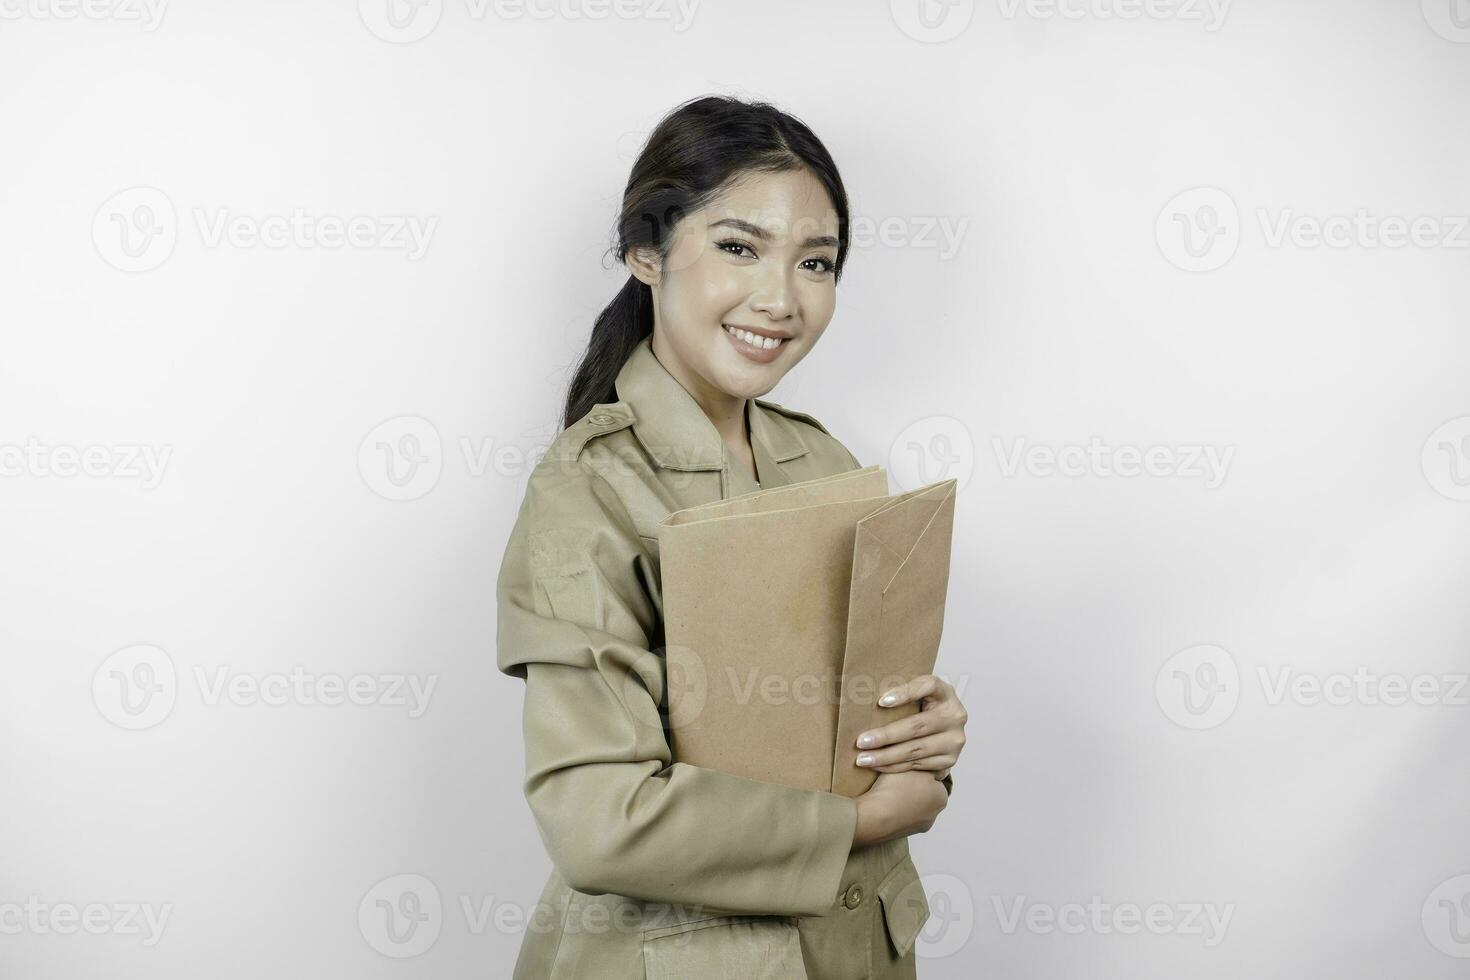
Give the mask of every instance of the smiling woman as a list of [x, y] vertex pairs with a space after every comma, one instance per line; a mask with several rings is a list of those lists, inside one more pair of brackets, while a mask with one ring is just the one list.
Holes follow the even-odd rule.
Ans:
[[499, 668], [525, 681], [526, 795], [554, 867], [533, 919], [548, 925], [527, 932], [514, 973], [521, 980], [553, 978], [913, 978], [915, 940], [929, 913], [906, 837], [927, 831], [948, 802], [949, 772], [963, 744], [964, 713], [950, 686], [929, 676], [904, 687], [890, 704], [918, 702], [923, 710], [859, 739], [879, 778], [858, 798], [756, 781], [674, 760], [666, 737], [667, 687], [657, 526], [674, 510], [856, 469], [859, 461], [817, 419], [761, 398], [813, 349], [831, 321], [848, 238], [848, 202], [834, 162], [808, 126], [772, 106], [711, 96], [681, 105], [659, 124], [640, 153], [625, 191], [616, 251], [632, 275], [598, 320], [567, 397], [563, 430], [530, 477], [497, 580]]
[[[835, 307], [837, 255], [843, 240], [838, 235], [838, 215], [822, 182], [806, 168], [740, 176], [707, 205], [682, 219], [673, 231], [668, 259], [646, 245], [633, 250], [625, 258], [635, 279], [651, 288], [654, 319], [653, 351], [703, 408], [738, 458], [745, 455], [743, 400], [769, 392], [782, 376], [811, 351], [829, 324]], [[823, 228], [821, 234], [794, 237], [791, 228]]]

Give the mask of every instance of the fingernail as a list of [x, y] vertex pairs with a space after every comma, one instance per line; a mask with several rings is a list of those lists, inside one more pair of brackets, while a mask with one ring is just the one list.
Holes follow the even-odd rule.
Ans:
[[880, 704], [885, 705], [891, 705], [897, 698], [896, 692], [889, 692], [882, 696], [880, 700]]
[[858, 765], [863, 766], [867, 766], [872, 764], [873, 758], [871, 754], [860, 754], [856, 760]]
[[870, 747], [874, 744], [875, 740], [874, 736], [870, 734], [864, 734], [859, 739], [857, 744], [861, 747]]

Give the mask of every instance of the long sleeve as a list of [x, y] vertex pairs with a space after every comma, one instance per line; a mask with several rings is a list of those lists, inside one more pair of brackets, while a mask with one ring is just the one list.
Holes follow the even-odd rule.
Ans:
[[731, 913], [817, 915], [825, 913], [840, 887], [857, 817], [853, 800], [835, 794], [783, 787], [672, 761], [660, 712], [666, 688], [662, 651], [650, 649], [650, 637], [658, 636], [657, 586], [637, 530], [611, 486], [586, 464], [564, 459], [538, 466], [529, 483], [496, 583], [498, 668], [524, 680], [525, 794], [552, 862], [573, 888], [590, 894], [615, 893], [645, 900], [696, 905]]

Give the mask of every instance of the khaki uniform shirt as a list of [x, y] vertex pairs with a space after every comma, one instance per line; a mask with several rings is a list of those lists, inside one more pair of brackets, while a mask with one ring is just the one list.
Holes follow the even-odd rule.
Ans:
[[[498, 669], [524, 680], [525, 795], [554, 868], [527, 924], [514, 976], [518, 980], [701, 980], [911, 978], [915, 976], [914, 941], [930, 913], [904, 838], [853, 850], [856, 804], [842, 795], [784, 787], [673, 761], [668, 744], [657, 526], [672, 511], [753, 491], [758, 485], [727, 454], [721, 437], [695, 401], [658, 361], [645, 337], [616, 377], [617, 402], [599, 405], [559, 435], [532, 472], [498, 576]], [[760, 487], [774, 487], [858, 468], [857, 459], [814, 418], [761, 399], [748, 400], [748, 421]]]

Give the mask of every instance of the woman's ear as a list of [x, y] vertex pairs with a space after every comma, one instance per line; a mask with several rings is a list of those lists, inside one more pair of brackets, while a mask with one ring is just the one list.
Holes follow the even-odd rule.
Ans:
[[645, 246], [629, 249], [625, 257], [625, 263], [634, 277], [648, 286], [653, 287], [658, 283], [661, 266], [660, 258], [655, 249]]

